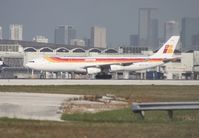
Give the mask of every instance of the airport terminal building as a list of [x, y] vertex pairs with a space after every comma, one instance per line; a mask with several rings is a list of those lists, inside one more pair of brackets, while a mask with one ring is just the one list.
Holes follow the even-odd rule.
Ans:
[[[24, 41], [14, 40], [0, 40], [0, 58], [3, 60], [4, 64], [0, 69], [0, 78], [4, 79], [9, 78], [41, 78], [39, 77], [47, 78], [78, 79], [92, 78], [94, 77], [83, 74], [77, 74], [73, 72], [49, 72], [33, 71], [30, 69], [23, 67], [29, 60], [45, 56], [143, 56], [143, 55], [147, 56], [153, 53], [152, 51], [148, 51], [148, 49], [143, 47], [136, 47], [132, 48], [126, 47], [121, 47], [117, 49], [109, 48], [111, 49], [101, 48], [90, 48], [81, 46], [44, 43]], [[189, 51], [185, 53], [175, 53], [181, 56], [181, 60], [165, 64], [165, 65], [151, 69], [143, 70], [144, 71], [130, 72], [125, 71], [123, 72], [116, 72], [112, 73], [113, 79], [178, 79], [199, 79], [199, 51]]]

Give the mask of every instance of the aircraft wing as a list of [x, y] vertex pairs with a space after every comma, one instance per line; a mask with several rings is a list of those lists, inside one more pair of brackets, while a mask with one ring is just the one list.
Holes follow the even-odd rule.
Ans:
[[110, 63], [106, 63], [93, 65], [89, 66], [85, 66], [84, 69], [95, 67], [98, 68], [110, 67], [112, 65], [116, 65], [127, 66], [131, 65], [135, 63], [141, 62], [145, 62], [149, 60], [148, 58], [144, 59], [143, 61], [131, 62], [120, 62], [114, 63], [116, 62]]

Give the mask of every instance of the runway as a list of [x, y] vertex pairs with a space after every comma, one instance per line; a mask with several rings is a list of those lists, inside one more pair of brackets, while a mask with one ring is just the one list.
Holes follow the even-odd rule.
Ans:
[[57, 79], [0, 79], [0, 85], [28, 85], [32, 86], [41, 85], [199, 85], [199, 80], [75, 80]]
[[0, 95], [0, 117], [18, 118], [22, 119], [47, 120], [60, 121], [61, 116], [60, 109], [59, 109], [61, 105], [64, 101], [65, 100], [72, 97], [80, 97], [76, 95], [55, 94], [51, 94], [33, 93], [19, 93], [5, 92], [1, 92]]

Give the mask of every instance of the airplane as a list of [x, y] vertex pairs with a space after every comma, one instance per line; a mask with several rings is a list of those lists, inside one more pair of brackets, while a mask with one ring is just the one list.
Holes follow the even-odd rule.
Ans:
[[57, 57], [59, 56], [51, 57], [44, 57], [28, 61], [26, 65], [25, 66], [35, 70], [54, 72], [62, 71], [63, 72], [75, 72], [80, 73], [95, 74], [107, 78], [111, 78], [110, 72], [125, 71], [135, 71], [147, 69], [162, 65], [175, 59], [177, 57], [173, 57], [174, 51], [175, 50], [180, 37], [178, 36], [172, 36], [157, 52], [150, 56], [146, 57]]

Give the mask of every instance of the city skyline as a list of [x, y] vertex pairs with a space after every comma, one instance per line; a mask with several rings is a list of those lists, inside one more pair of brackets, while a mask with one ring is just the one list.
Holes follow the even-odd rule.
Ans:
[[107, 45], [110, 47], [116, 47], [121, 44], [125, 44], [129, 42], [129, 36], [132, 34], [138, 34], [138, 12], [139, 8], [158, 8], [158, 18], [160, 22], [159, 29], [159, 37], [163, 37], [164, 22], [171, 20], [174, 20], [180, 22], [183, 17], [198, 17], [197, 13], [199, 12], [198, 6], [199, 2], [198, 0], [192, 0], [188, 1], [184, 0], [169, 0], [165, 1], [161, 0], [125, 0], [127, 1], [111, 0], [106, 1], [104, 0], [100, 1], [94, 0], [60, 0], [56, 1], [50, 0], [42, 0], [44, 1], [36, 0], [32, 1], [22, 0], [15, 1], [9, 0], [1, 0], [0, 5], [0, 25], [3, 29], [3, 38], [8, 38], [8, 29], [10, 24], [22, 24], [24, 29], [23, 36], [24, 40], [29, 40], [31, 41], [33, 37], [39, 34], [43, 35], [49, 38], [49, 42], [54, 42], [54, 30], [56, 26], [68, 24], [73, 25], [77, 28], [78, 37], [82, 38], [89, 37], [90, 33], [90, 28], [93, 26], [101, 26], [107, 28]]

